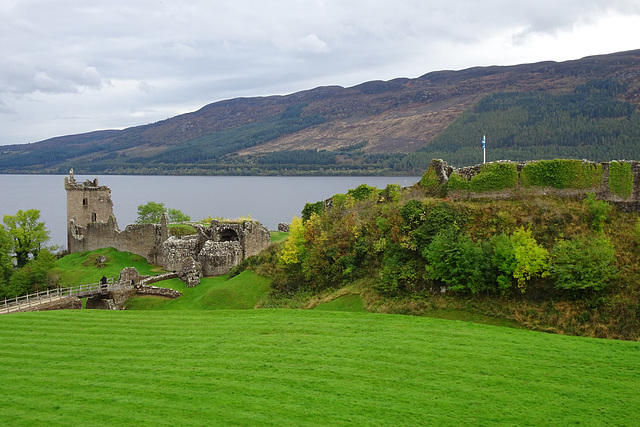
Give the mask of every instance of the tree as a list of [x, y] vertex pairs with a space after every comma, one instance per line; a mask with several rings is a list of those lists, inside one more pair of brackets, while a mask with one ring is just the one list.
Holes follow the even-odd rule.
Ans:
[[9, 234], [13, 242], [13, 251], [15, 255], [17, 266], [22, 267], [28, 262], [31, 257], [36, 258], [44, 243], [49, 240], [50, 234], [46, 229], [44, 222], [39, 222], [40, 216], [40, 211], [36, 209], [29, 209], [25, 211], [20, 210], [14, 215], [4, 215], [3, 219], [4, 227]]
[[606, 289], [619, 273], [616, 263], [614, 247], [607, 237], [578, 237], [571, 240], [559, 240], [551, 251], [551, 259], [550, 272], [556, 282], [555, 287], [562, 290], [577, 292], [592, 291], [600, 291]]
[[513, 253], [515, 260], [515, 267], [512, 274], [517, 281], [517, 285], [521, 292], [525, 293], [527, 283], [534, 277], [549, 277], [548, 264], [549, 253], [544, 247], [540, 246], [532, 236], [531, 228], [526, 230], [520, 226], [510, 237], [511, 243], [513, 247]]
[[0, 299], [5, 298], [3, 289], [7, 285], [13, 269], [13, 266], [11, 254], [13, 250], [12, 239], [8, 232], [0, 224]]
[[166, 208], [164, 203], [160, 203], [151, 201], [143, 205], [138, 205], [138, 217], [135, 222], [140, 224], [147, 223], [160, 223], [163, 215], [167, 212], [170, 222], [183, 222], [190, 221], [190, 216], [177, 209]]
[[40, 291], [57, 286], [57, 280], [50, 273], [52, 269], [56, 267], [56, 258], [47, 248], [43, 248], [34, 259], [28, 261], [24, 267], [16, 270], [12, 275], [9, 282], [9, 286], [5, 290], [5, 297], [10, 298]]
[[481, 246], [473, 242], [469, 236], [458, 233], [453, 227], [442, 233], [438, 233], [423, 252], [423, 257], [427, 260], [426, 273], [429, 278], [443, 283], [450, 291], [469, 291], [474, 294], [479, 293], [487, 288], [483, 276], [483, 255]]

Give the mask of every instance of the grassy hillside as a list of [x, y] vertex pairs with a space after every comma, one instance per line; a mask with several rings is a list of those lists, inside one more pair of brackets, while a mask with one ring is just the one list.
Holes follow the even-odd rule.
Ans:
[[[71, 286], [80, 284], [93, 283], [98, 282], [103, 275], [109, 278], [113, 277], [116, 281], [122, 269], [126, 267], [135, 267], [141, 275], [153, 275], [165, 272], [162, 268], [151, 265], [141, 256], [127, 252], [120, 252], [113, 248], [105, 248], [87, 252], [68, 254], [57, 261], [56, 266], [52, 273], [58, 277], [61, 286]], [[100, 263], [97, 261], [100, 256], [106, 257], [106, 261]]]
[[[637, 115], [640, 62], [640, 51], [636, 50], [557, 63], [549, 62], [502, 67], [476, 67], [464, 70], [431, 72], [415, 79], [400, 78], [389, 81], [371, 81], [352, 87], [321, 87], [288, 95], [227, 100], [208, 105], [197, 111], [147, 125], [116, 131], [104, 131], [59, 137], [35, 143], [2, 147], [0, 151], [0, 173], [65, 173], [71, 168], [82, 174], [287, 175], [408, 174], [418, 172], [434, 157], [443, 157], [455, 165], [476, 164], [482, 157], [480, 142], [483, 134], [487, 134], [489, 147], [497, 158], [525, 159], [529, 160], [558, 157], [587, 158], [597, 161], [636, 157], [640, 124]], [[583, 89], [596, 84], [597, 95]]]
[[[303, 212], [303, 218], [292, 222], [289, 239], [249, 262], [244, 266], [273, 279], [273, 292], [262, 302], [261, 307], [313, 308], [319, 300], [345, 294], [359, 294], [366, 311], [448, 317], [452, 313], [486, 316], [533, 329], [558, 333], [632, 340], [640, 339], [640, 220], [637, 213], [627, 213], [592, 196], [582, 199], [527, 195], [527, 188], [510, 200], [475, 199], [454, 201], [433, 195], [442, 189], [429, 187], [430, 178], [428, 170], [420, 185], [405, 189], [391, 185], [381, 190], [363, 185], [344, 194], [334, 195], [329, 202], [308, 203]], [[561, 177], [533, 168], [547, 165], [572, 167], [577, 161], [537, 162], [522, 170], [521, 178], [531, 185], [539, 185], [540, 178]], [[480, 191], [489, 183], [481, 174], [469, 182], [453, 173], [446, 185], [449, 190], [471, 187]], [[499, 177], [512, 185], [517, 175], [515, 164], [503, 163], [489, 175], [500, 184]], [[566, 185], [581, 185], [600, 175], [599, 168], [592, 168]], [[610, 184], [624, 179], [611, 178]]]
[[184, 283], [177, 279], [168, 280], [156, 283], [155, 285], [177, 290], [183, 294], [180, 298], [172, 300], [151, 296], [133, 296], [126, 304], [126, 310], [208, 310], [231, 309], [253, 309], [270, 291], [270, 279], [259, 276], [250, 271], [244, 271], [239, 275], [227, 280], [227, 276], [219, 276], [200, 279], [201, 283], [197, 287], [187, 288]]
[[405, 316], [289, 310], [213, 311], [86, 311], [28, 313], [0, 316], [0, 392], [3, 396], [2, 423], [9, 425], [379, 425], [632, 425], [637, 415], [640, 350], [639, 343], [571, 337], [460, 322]]

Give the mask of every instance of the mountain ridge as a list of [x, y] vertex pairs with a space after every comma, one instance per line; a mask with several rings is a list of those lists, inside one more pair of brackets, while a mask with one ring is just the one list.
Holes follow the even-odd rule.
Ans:
[[[389, 162], [424, 149], [442, 132], [481, 99], [496, 92], [542, 92], [557, 95], [566, 94], [591, 79], [608, 78], [623, 82], [628, 89], [617, 97], [637, 108], [640, 103], [640, 49], [561, 62], [547, 61], [507, 66], [472, 67], [467, 69], [433, 71], [418, 77], [368, 81], [351, 87], [322, 86], [286, 95], [234, 98], [208, 104], [197, 110], [152, 123], [119, 130], [104, 130], [57, 137], [32, 143], [0, 147], [0, 173], [61, 173], [72, 167], [80, 173], [156, 173], [168, 170], [164, 165], [174, 165], [178, 172], [191, 168], [203, 174], [244, 173], [274, 171], [260, 165], [261, 157], [269, 153], [288, 152], [334, 152], [336, 169], [357, 164], [362, 172], [389, 173]], [[375, 164], [375, 158], [383, 158], [387, 163], [385, 167]]]

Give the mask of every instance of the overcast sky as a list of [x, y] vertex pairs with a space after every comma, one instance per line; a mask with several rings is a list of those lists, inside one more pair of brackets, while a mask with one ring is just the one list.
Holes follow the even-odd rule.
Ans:
[[243, 96], [286, 94], [325, 85], [351, 86], [370, 80], [387, 80], [398, 77], [416, 77], [437, 70], [462, 69], [478, 65], [509, 65], [547, 60], [559, 61], [640, 48], [640, 0], [623, 0], [229, 0], [1, 0], [0, 5], [0, 145], [33, 142], [57, 136], [103, 129], [117, 129], [153, 122], [197, 109], [211, 102]]

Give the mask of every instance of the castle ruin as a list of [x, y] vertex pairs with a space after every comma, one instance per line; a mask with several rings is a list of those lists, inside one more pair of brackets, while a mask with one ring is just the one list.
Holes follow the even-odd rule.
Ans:
[[164, 216], [160, 224], [131, 224], [121, 231], [114, 216], [110, 187], [98, 185], [98, 179], [87, 180], [83, 183], [77, 183], [71, 170], [69, 176], [65, 178], [65, 188], [67, 195], [67, 235], [68, 249], [70, 253], [89, 251], [109, 247], [143, 256], [147, 261], [170, 271], [180, 271], [188, 266], [197, 268], [205, 277], [224, 274], [247, 257], [257, 254], [270, 244], [270, 233], [263, 225], [256, 221], [227, 222], [213, 221], [207, 226], [196, 223], [189, 223], [197, 230], [195, 235], [180, 237], [170, 236], [168, 218]]

